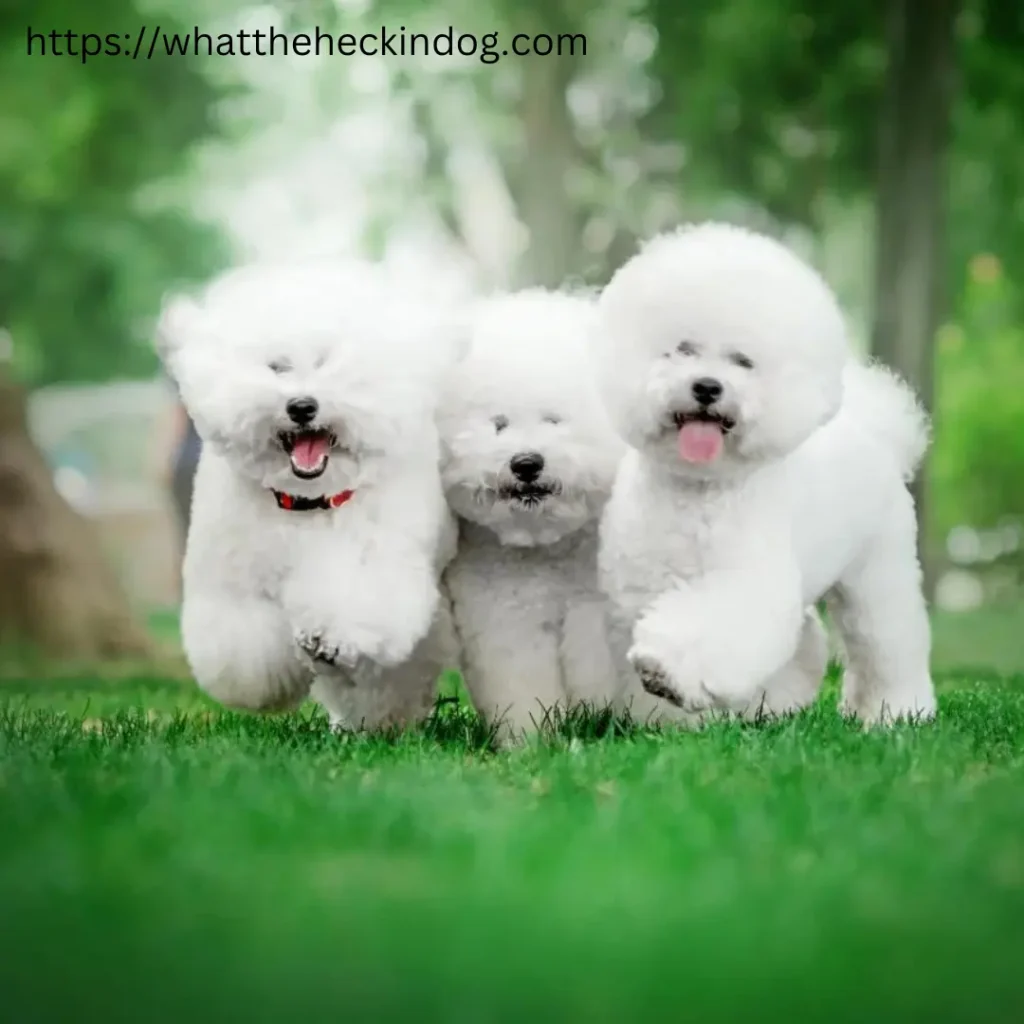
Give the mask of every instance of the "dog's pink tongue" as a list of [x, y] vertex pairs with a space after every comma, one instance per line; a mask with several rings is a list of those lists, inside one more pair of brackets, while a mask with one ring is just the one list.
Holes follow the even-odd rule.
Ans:
[[303, 471], [310, 471], [318, 468], [328, 452], [329, 440], [325, 434], [319, 433], [301, 434], [296, 440], [291, 452], [291, 460], [294, 466]]
[[692, 421], [684, 424], [679, 431], [678, 440], [678, 448], [681, 459], [693, 463], [706, 463], [714, 461], [720, 454], [723, 446], [723, 435], [719, 426], [714, 423], [702, 421]]

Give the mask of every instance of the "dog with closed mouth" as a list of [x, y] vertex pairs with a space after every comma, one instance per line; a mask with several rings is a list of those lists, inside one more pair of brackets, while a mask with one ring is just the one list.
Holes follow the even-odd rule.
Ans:
[[165, 306], [158, 332], [160, 353], [204, 442], [195, 483], [192, 519], [183, 567], [182, 631], [186, 654], [200, 686], [225, 705], [255, 710], [293, 707], [311, 693], [326, 707], [335, 726], [355, 727], [410, 722], [430, 711], [437, 676], [448, 657], [446, 625], [438, 591], [439, 573], [454, 550], [454, 527], [440, 486], [435, 406], [448, 336], [443, 316], [399, 291], [373, 265], [320, 263], [252, 266], [228, 272], [197, 298], [177, 297]]
[[618, 676], [607, 641], [604, 600], [598, 588], [596, 571], [597, 525], [622, 448], [599, 402], [588, 363], [589, 335], [594, 313], [592, 298], [538, 289], [480, 299], [469, 312], [469, 343], [450, 373], [439, 408], [443, 487], [459, 525], [458, 553], [444, 574], [460, 646], [461, 669], [477, 712], [497, 726], [501, 740], [511, 742], [536, 729], [550, 712], [583, 701], [606, 705], [618, 695]]

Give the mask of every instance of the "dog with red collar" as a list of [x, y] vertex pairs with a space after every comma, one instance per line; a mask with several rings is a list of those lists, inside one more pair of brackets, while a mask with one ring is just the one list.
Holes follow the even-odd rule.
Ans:
[[356, 727], [413, 721], [432, 708], [436, 678], [448, 662], [444, 609], [439, 600], [438, 579], [454, 548], [454, 530], [439, 481], [435, 404], [450, 335], [440, 310], [400, 291], [375, 267], [364, 265], [253, 266], [229, 272], [197, 298], [178, 297], [166, 306], [159, 327], [159, 349], [203, 440], [183, 571], [182, 631], [186, 654], [200, 687], [225, 705], [266, 711], [294, 707], [310, 694], [328, 709], [336, 726]]

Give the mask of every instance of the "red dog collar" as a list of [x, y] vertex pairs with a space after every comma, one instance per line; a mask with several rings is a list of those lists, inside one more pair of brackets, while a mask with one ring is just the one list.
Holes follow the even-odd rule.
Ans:
[[301, 496], [292, 495], [276, 490], [272, 491], [279, 508], [291, 511], [299, 511], [332, 509], [337, 508], [346, 503], [354, 496], [354, 490], [345, 490], [336, 494], [328, 496], [323, 495], [312, 498]]

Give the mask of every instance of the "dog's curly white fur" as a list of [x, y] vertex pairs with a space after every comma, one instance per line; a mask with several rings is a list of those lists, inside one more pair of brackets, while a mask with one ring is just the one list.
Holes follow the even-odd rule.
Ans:
[[[438, 444], [434, 418], [438, 385], [447, 352], [444, 319], [399, 296], [378, 269], [366, 264], [255, 266], [228, 272], [197, 299], [178, 297], [166, 305], [158, 331], [160, 351], [203, 440], [184, 566], [182, 626], [185, 651], [199, 685], [225, 705], [251, 709], [291, 708], [313, 690], [336, 724], [354, 727], [412, 720], [429, 710], [445, 653], [443, 611], [438, 602], [438, 576], [454, 549], [454, 527], [444, 501], [437, 466]], [[340, 507], [297, 511], [280, 508], [274, 491], [306, 500], [352, 492]]]
[[713, 222], [656, 238], [618, 272], [600, 297], [599, 380], [613, 419], [628, 445], [602, 525], [601, 573], [621, 622], [633, 632], [629, 656], [650, 691], [692, 711], [748, 707], [769, 675], [794, 657], [808, 605], [827, 595], [847, 651], [844, 708], [868, 722], [933, 715], [936, 703], [929, 668], [930, 633], [917, 562], [915, 509], [907, 486], [927, 445], [926, 419], [909, 389], [883, 369], [858, 365], [850, 354], [843, 317], [832, 292], [817, 273], [774, 239]]
[[472, 311], [470, 346], [452, 373], [440, 409], [443, 481], [447, 498], [460, 523], [459, 550], [445, 577], [461, 642], [463, 675], [478, 712], [500, 726], [503, 738], [514, 739], [541, 722], [547, 713], [572, 703], [611, 704], [621, 689], [606, 638], [605, 603], [597, 584], [597, 524], [623, 450], [597, 395], [589, 360], [594, 320], [593, 298], [537, 289], [482, 300]]

